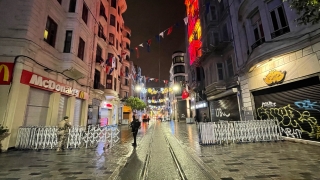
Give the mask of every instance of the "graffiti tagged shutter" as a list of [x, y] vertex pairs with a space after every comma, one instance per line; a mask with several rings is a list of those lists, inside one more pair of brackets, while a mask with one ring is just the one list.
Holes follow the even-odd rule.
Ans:
[[212, 121], [216, 122], [220, 120], [235, 121], [239, 121], [240, 119], [239, 109], [238, 106], [237, 95], [236, 94], [222, 98], [218, 100], [210, 101], [210, 109]]
[[277, 119], [279, 122], [284, 135], [300, 138], [301, 133], [301, 138], [306, 139], [316, 140], [317, 139], [316, 135], [318, 127], [320, 123], [320, 84], [319, 77], [314, 77], [308, 79], [295, 82], [270, 88], [254, 92], [253, 93], [255, 104], [257, 116], [258, 119]]

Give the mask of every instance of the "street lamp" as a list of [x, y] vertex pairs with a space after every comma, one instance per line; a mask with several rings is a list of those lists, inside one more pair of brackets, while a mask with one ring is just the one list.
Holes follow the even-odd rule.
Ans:
[[140, 92], [142, 88], [140, 85], [136, 85], [135, 90], [136, 92]]
[[180, 88], [180, 86], [178, 84], [174, 84], [176, 85], [173, 85], [172, 89], [176, 92], [178, 92]]

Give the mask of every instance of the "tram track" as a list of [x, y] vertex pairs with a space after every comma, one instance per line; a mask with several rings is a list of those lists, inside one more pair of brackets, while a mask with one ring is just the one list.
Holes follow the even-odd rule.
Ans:
[[[169, 134], [162, 129], [164, 128], [159, 127], [157, 127], [161, 129], [161, 132], [166, 143], [167, 148], [170, 153], [171, 154], [166, 157], [171, 157], [177, 173], [178, 174], [176, 177], [180, 177], [181, 180], [194, 179], [194, 178], [189, 175], [194, 173], [190, 171], [192, 171], [197, 170], [198, 174], [200, 174], [204, 177], [199, 179], [217, 179], [200, 163], [202, 162], [198, 161], [188, 152], [176, 138], [176, 137], [171, 138], [166, 134]], [[155, 129], [156, 131], [156, 126], [159, 126], [159, 124], [155, 124], [153, 134], [152, 132], [152, 137], [150, 142], [148, 152], [146, 155], [140, 175], [140, 179], [144, 180], [148, 180], [150, 161], [151, 157], [157, 154], [152, 154], [152, 146], [154, 138], [153, 137]], [[178, 141], [176, 142], [169, 142], [171, 141]], [[192, 162], [192, 164], [189, 163]], [[187, 156], [187, 161], [186, 159]], [[188, 164], [187, 166], [185, 165]]]

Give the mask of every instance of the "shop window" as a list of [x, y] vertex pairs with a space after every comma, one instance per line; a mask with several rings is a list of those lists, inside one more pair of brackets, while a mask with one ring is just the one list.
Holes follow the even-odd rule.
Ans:
[[117, 4], [116, 6], [116, 1], [118, 0], [111, 0], [111, 7], [116, 8]]
[[84, 41], [80, 36], [79, 41], [78, 52], [78, 56], [82, 61], [84, 58], [85, 46], [85, 42]]
[[71, 49], [72, 37], [72, 31], [68, 31], [70, 30], [66, 31], [64, 46], [64, 48], [63, 52], [66, 53], [70, 53]]
[[286, 33], [290, 32], [290, 28], [289, 28], [285, 12], [283, 6], [282, 1], [280, 0], [274, 0], [268, 3], [268, 7], [270, 11], [270, 16], [273, 28], [273, 32], [271, 34], [271, 38], [274, 38], [282, 35]]
[[228, 75], [229, 77], [233, 77], [234, 76], [234, 72], [233, 67], [232, 59], [230, 56], [229, 59], [227, 61], [227, 65]]
[[88, 17], [88, 8], [86, 4], [84, 3], [83, 3], [82, 18], [82, 19], [87, 25]]
[[110, 16], [110, 25], [115, 27], [116, 22], [115, 18], [116, 19], [114, 15], [112, 13]]
[[109, 34], [109, 45], [114, 45], [114, 34], [110, 33]]
[[75, 12], [76, 8], [76, 4], [77, 0], [70, 0], [69, 8], [69, 12]]
[[218, 76], [218, 80], [223, 80], [224, 78], [223, 68], [223, 64], [221, 63], [217, 63], [217, 70]]
[[44, 34], [44, 41], [45, 41], [53, 47], [55, 46], [56, 37], [57, 33], [57, 27], [58, 27], [56, 22], [55, 22], [49, 17], [48, 16], [45, 29]]
[[265, 42], [265, 39], [263, 27], [260, 16], [260, 14], [258, 11], [251, 19], [252, 28], [253, 30], [253, 34], [255, 38], [255, 41], [253, 45], [251, 46], [252, 50], [259, 46]]

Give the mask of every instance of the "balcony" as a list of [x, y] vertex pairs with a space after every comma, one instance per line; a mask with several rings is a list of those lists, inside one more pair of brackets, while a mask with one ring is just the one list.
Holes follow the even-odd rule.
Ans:
[[[103, 17], [105, 21], [107, 22], [107, 19], [108, 19], [105, 13], [105, 8], [103, 6], [102, 7], [100, 7], [100, 12], [99, 15], [100, 15], [100, 17]], [[103, 7], [103, 8], [102, 7]]]
[[104, 62], [103, 58], [99, 55], [97, 55], [96, 58], [96, 63], [99, 63], [100, 64]]
[[251, 46], [252, 50], [253, 50], [265, 42], [265, 38], [263, 36], [262, 38], [258, 40], [253, 44]]
[[98, 37], [102, 38], [105, 42], [106, 41], [106, 37], [101, 30], [100, 32], [99, 30], [98, 35]]
[[272, 39], [287, 33], [291, 31], [290, 30], [289, 26], [287, 26], [283, 28], [273, 32], [272, 34], [271, 32], [271, 37]]

